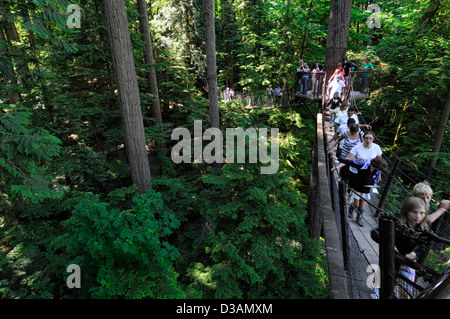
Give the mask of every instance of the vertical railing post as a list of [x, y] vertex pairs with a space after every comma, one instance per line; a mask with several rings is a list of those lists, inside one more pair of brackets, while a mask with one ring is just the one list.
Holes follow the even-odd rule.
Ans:
[[395, 244], [395, 222], [389, 218], [381, 217], [379, 219], [379, 262], [380, 264], [381, 278], [380, 299], [392, 299], [394, 295], [395, 279], [395, 252], [394, 248]]
[[378, 209], [375, 213], [375, 217], [378, 217], [380, 213], [380, 210], [382, 210], [388, 193], [390, 189], [392, 182], [397, 170], [400, 161], [401, 160], [397, 157], [394, 162], [392, 170], [389, 176], [387, 181], [382, 195], [378, 204], [379, 211]]
[[340, 217], [341, 221], [340, 222], [341, 228], [342, 244], [344, 264], [344, 269], [348, 271], [348, 236], [346, 228], [345, 206], [346, 198], [346, 185], [343, 181], [339, 181], [338, 185], [339, 187], [339, 201]]

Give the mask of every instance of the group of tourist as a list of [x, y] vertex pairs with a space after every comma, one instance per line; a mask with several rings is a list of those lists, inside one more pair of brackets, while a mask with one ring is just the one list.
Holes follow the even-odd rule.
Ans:
[[315, 61], [314, 65], [310, 66], [301, 59], [299, 62], [299, 68], [297, 69], [297, 73], [300, 79], [299, 81], [300, 87], [300, 94], [307, 95], [308, 91], [308, 86], [309, 76], [311, 73], [312, 87], [313, 94], [316, 94], [319, 86], [320, 73], [323, 73], [323, 68], [318, 61]]
[[[358, 113], [354, 107], [349, 107], [348, 102], [339, 103], [338, 93], [336, 92], [334, 97], [330, 102], [334, 102], [339, 104], [339, 108], [331, 110], [333, 114], [339, 113], [337, 118], [332, 122], [326, 126], [326, 129], [335, 129], [335, 133], [329, 142], [330, 143], [329, 152], [337, 146], [336, 155], [332, 157], [339, 165], [335, 166], [332, 170], [338, 170], [341, 178], [348, 186], [349, 191], [348, 206], [348, 216], [353, 218], [353, 212], [356, 211], [356, 217], [355, 222], [361, 227], [363, 227], [362, 217], [364, 210], [365, 200], [370, 200], [371, 189], [376, 185], [381, 176], [380, 172], [387, 168], [387, 163], [382, 157], [382, 151], [379, 145], [375, 143], [375, 136], [369, 125], [359, 123]], [[364, 132], [362, 126], [369, 130]]]
[[[344, 58], [342, 63], [338, 63], [338, 66], [330, 77], [327, 84], [327, 90], [326, 94], [327, 98], [334, 96], [334, 92], [338, 92], [340, 97], [342, 96], [345, 90], [344, 88], [348, 86], [350, 78], [352, 86], [355, 77], [354, 72], [359, 70], [355, 58], [350, 62], [348, 62], [347, 58]], [[316, 61], [313, 66], [310, 66], [301, 59], [296, 73], [299, 75], [299, 83], [300, 87], [299, 94], [308, 95], [308, 87], [309, 75], [311, 75], [312, 85], [312, 95], [318, 95], [318, 90], [320, 86], [319, 80], [321, 79], [321, 74], [324, 73], [323, 67]], [[368, 81], [371, 72], [374, 68], [370, 58], [366, 58], [362, 68], [363, 72], [361, 75], [361, 93], [367, 93]]]
[[[376, 138], [369, 125], [362, 125], [359, 121], [357, 110], [339, 97], [339, 92], [335, 92], [333, 96], [327, 103], [327, 107], [331, 116], [329, 124], [325, 125], [325, 129], [335, 130], [335, 133], [328, 142], [329, 146], [327, 149], [336, 165], [330, 170], [339, 172], [340, 180], [346, 183], [349, 194], [347, 203], [347, 216], [352, 220], [356, 211], [355, 223], [360, 227], [364, 226], [362, 218], [364, 211], [365, 202], [371, 200], [371, 193], [379, 184], [381, 177], [381, 173], [387, 169], [387, 162], [382, 158], [383, 153], [379, 145], [375, 143]], [[412, 230], [419, 231], [425, 231], [430, 230], [430, 225], [446, 212], [450, 205], [450, 200], [441, 200], [439, 207], [434, 213], [430, 213], [430, 201], [434, 192], [426, 181], [414, 185], [412, 197], [405, 199], [400, 209], [398, 216], [402, 223]], [[406, 258], [414, 261], [426, 254], [430, 247], [426, 245], [418, 245], [401, 238], [400, 234], [396, 234], [396, 250]], [[414, 283], [415, 275], [414, 269], [405, 265], [401, 265], [399, 272], [406, 278]], [[378, 242], [378, 230], [372, 230], [372, 238]], [[411, 292], [412, 286], [404, 283], [404, 291]], [[378, 294], [378, 287], [374, 287], [372, 291], [374, 296]], [[398, 298], [405, 298], [408, 293], [402, 293]], [[337, 147], [335, 155], [331, 152]], [[362, 130], [363, 126], [366, 130]]]
[[222, 100], [225, 102], [229, 102], [233, 100], [234, 100], [235, 96], [235, 92], [233, 88], [227, 87], [226, 87], [222, 89]]
[[[433, 190], [428, 182], [424, 181], [416, 184], [413, 188], [411, 197], [406, 198], [403, 202], [398, 214], [398, 219], [412, 231], [421, 232], [427, 232], [431, 230], [431, 225], [443, 215], [450, 207], [450, 201], [442, 199], [438, 208], [435, 212], [430, 213], [430, 203], [433, 196]], [[396, 231], [395, 234], [395, 250], [407, 259], [413, 261], [421, 260], [430, 251], [430, 243], [418, 243]], [[401, 276], [411, 282], [415, 282], [416, 278], [416, 270], [404, 264], [398, 266], [398, 271]], [[401, 280], [402, 289], [398, 290], [397, 298], [405, 299], [409, 299], [413, 292], [413, 286], [404, 280]], [[379, 243], [379, 233], [378, 229], [371, 230], [371, 236], [373, 240]], [[371, 295], [379, 295], [379, 287], [373, 286]]]

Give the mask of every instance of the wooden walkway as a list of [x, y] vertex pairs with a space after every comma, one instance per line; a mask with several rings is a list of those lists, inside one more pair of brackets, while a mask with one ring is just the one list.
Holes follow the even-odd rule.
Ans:
[[336, 215], [332, 207], [331, 195], [329, 181], [330, 181], [327, 170], [327, 157], [324, 140], [327, 135], [324, 133], [322, 113], [317, 113], [317, 147], [318, 169], [317, 174], [318, 194], [314, 194], [318, 197], [320, 209], [317, 213], [322, 215], [322, 228], [325, 241], [326, 253], [327, 257], [330, 286], [330, 297], [333, 299], [349, 299], [349, 294], [347, 282], [348, 280], [344, 265], [342, 241], [337, 224]]

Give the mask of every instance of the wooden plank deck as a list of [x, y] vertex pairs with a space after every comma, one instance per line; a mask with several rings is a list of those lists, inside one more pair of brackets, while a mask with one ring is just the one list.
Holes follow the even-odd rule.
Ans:
[[335, 215], [332, 206], [328, 175], [327, 172], [327, 153], [325, 148], [323, 139], [327, 137], [323, 134], [322, 125], [323, 120], [321, 112], [317, 116], [317, 140], [318, 162], [318, 171], [319, 197], [321, 201], [321, 206], [323, 217], [323, 229], [325, 241], [328, 265], [331, 294], [331, 299], [348, 299], [349, 295], [347, 283], [347, 276], [344, 267], [342, 244], [338, 229]]

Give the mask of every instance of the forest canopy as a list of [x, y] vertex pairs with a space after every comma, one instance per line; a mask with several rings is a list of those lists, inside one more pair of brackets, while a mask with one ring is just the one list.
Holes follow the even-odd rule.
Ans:
[[[0, 0], [0, 298], [329, 298], [329, 290], [326, 258], [321, 250], [323, 242], [309, 236], [307, 219], [308, 194], [314, 144], [317, 104], [306, 101], [302, 107], [278, 108], [245, 108], [246, 100], [219, 101], [220, 128], [279, 128], [279, 170], [274, 174], [260, 174], [262, 163], [174, 163], [171, 156], [173, 129], [182, 127], [194, 132], [194, 121], [202, 121], [204, 130], [209, 128], [210, 118], [203, 0], [146, 0], [152, 57], [149, 61], [144, 51], [149, 45], [143, 38], [137, 0], [124, 0], [138, 92], [151, 185], [146, 192], [139, 192], [134, 182], [113, 54], [104, 3], [98, 0]], [[361, 65], [367, 56], [375, 66], [371, 98], [357, 104], [384, 145], [384, 150], [402, 158], [406, 165], [402, 168], [415, 180], [404, 180], [405, 188], [427, 177], [438, 193], [450, 188], [450, 138], [448, 121], [450, 58], [450, 3], [443, 0], [375, 1], [381, 7], [379, 28], [368, 27], [368, 0], [353, 0], [346, 56]], [[295, 0], [283, 1], [241, 0], [215, 0], [214, 17], [218, 93], [227, 87], [257, 97], [262, 95], [269, 84], [292, 92], [299, 60], [324, 63], [330, 8], [330, 1]], [[66, 267], [71, 264], [78, 264], [83, 272], [81, 289], [68, 289]], [[157, 95], [149, 85], [148, 72], [153, 69], [158, 85]], [[155, 117], [155, 99], [159, 101], [161, 118]], [[437, 161], [431, 169], [430, 162], [434, 157]]]

